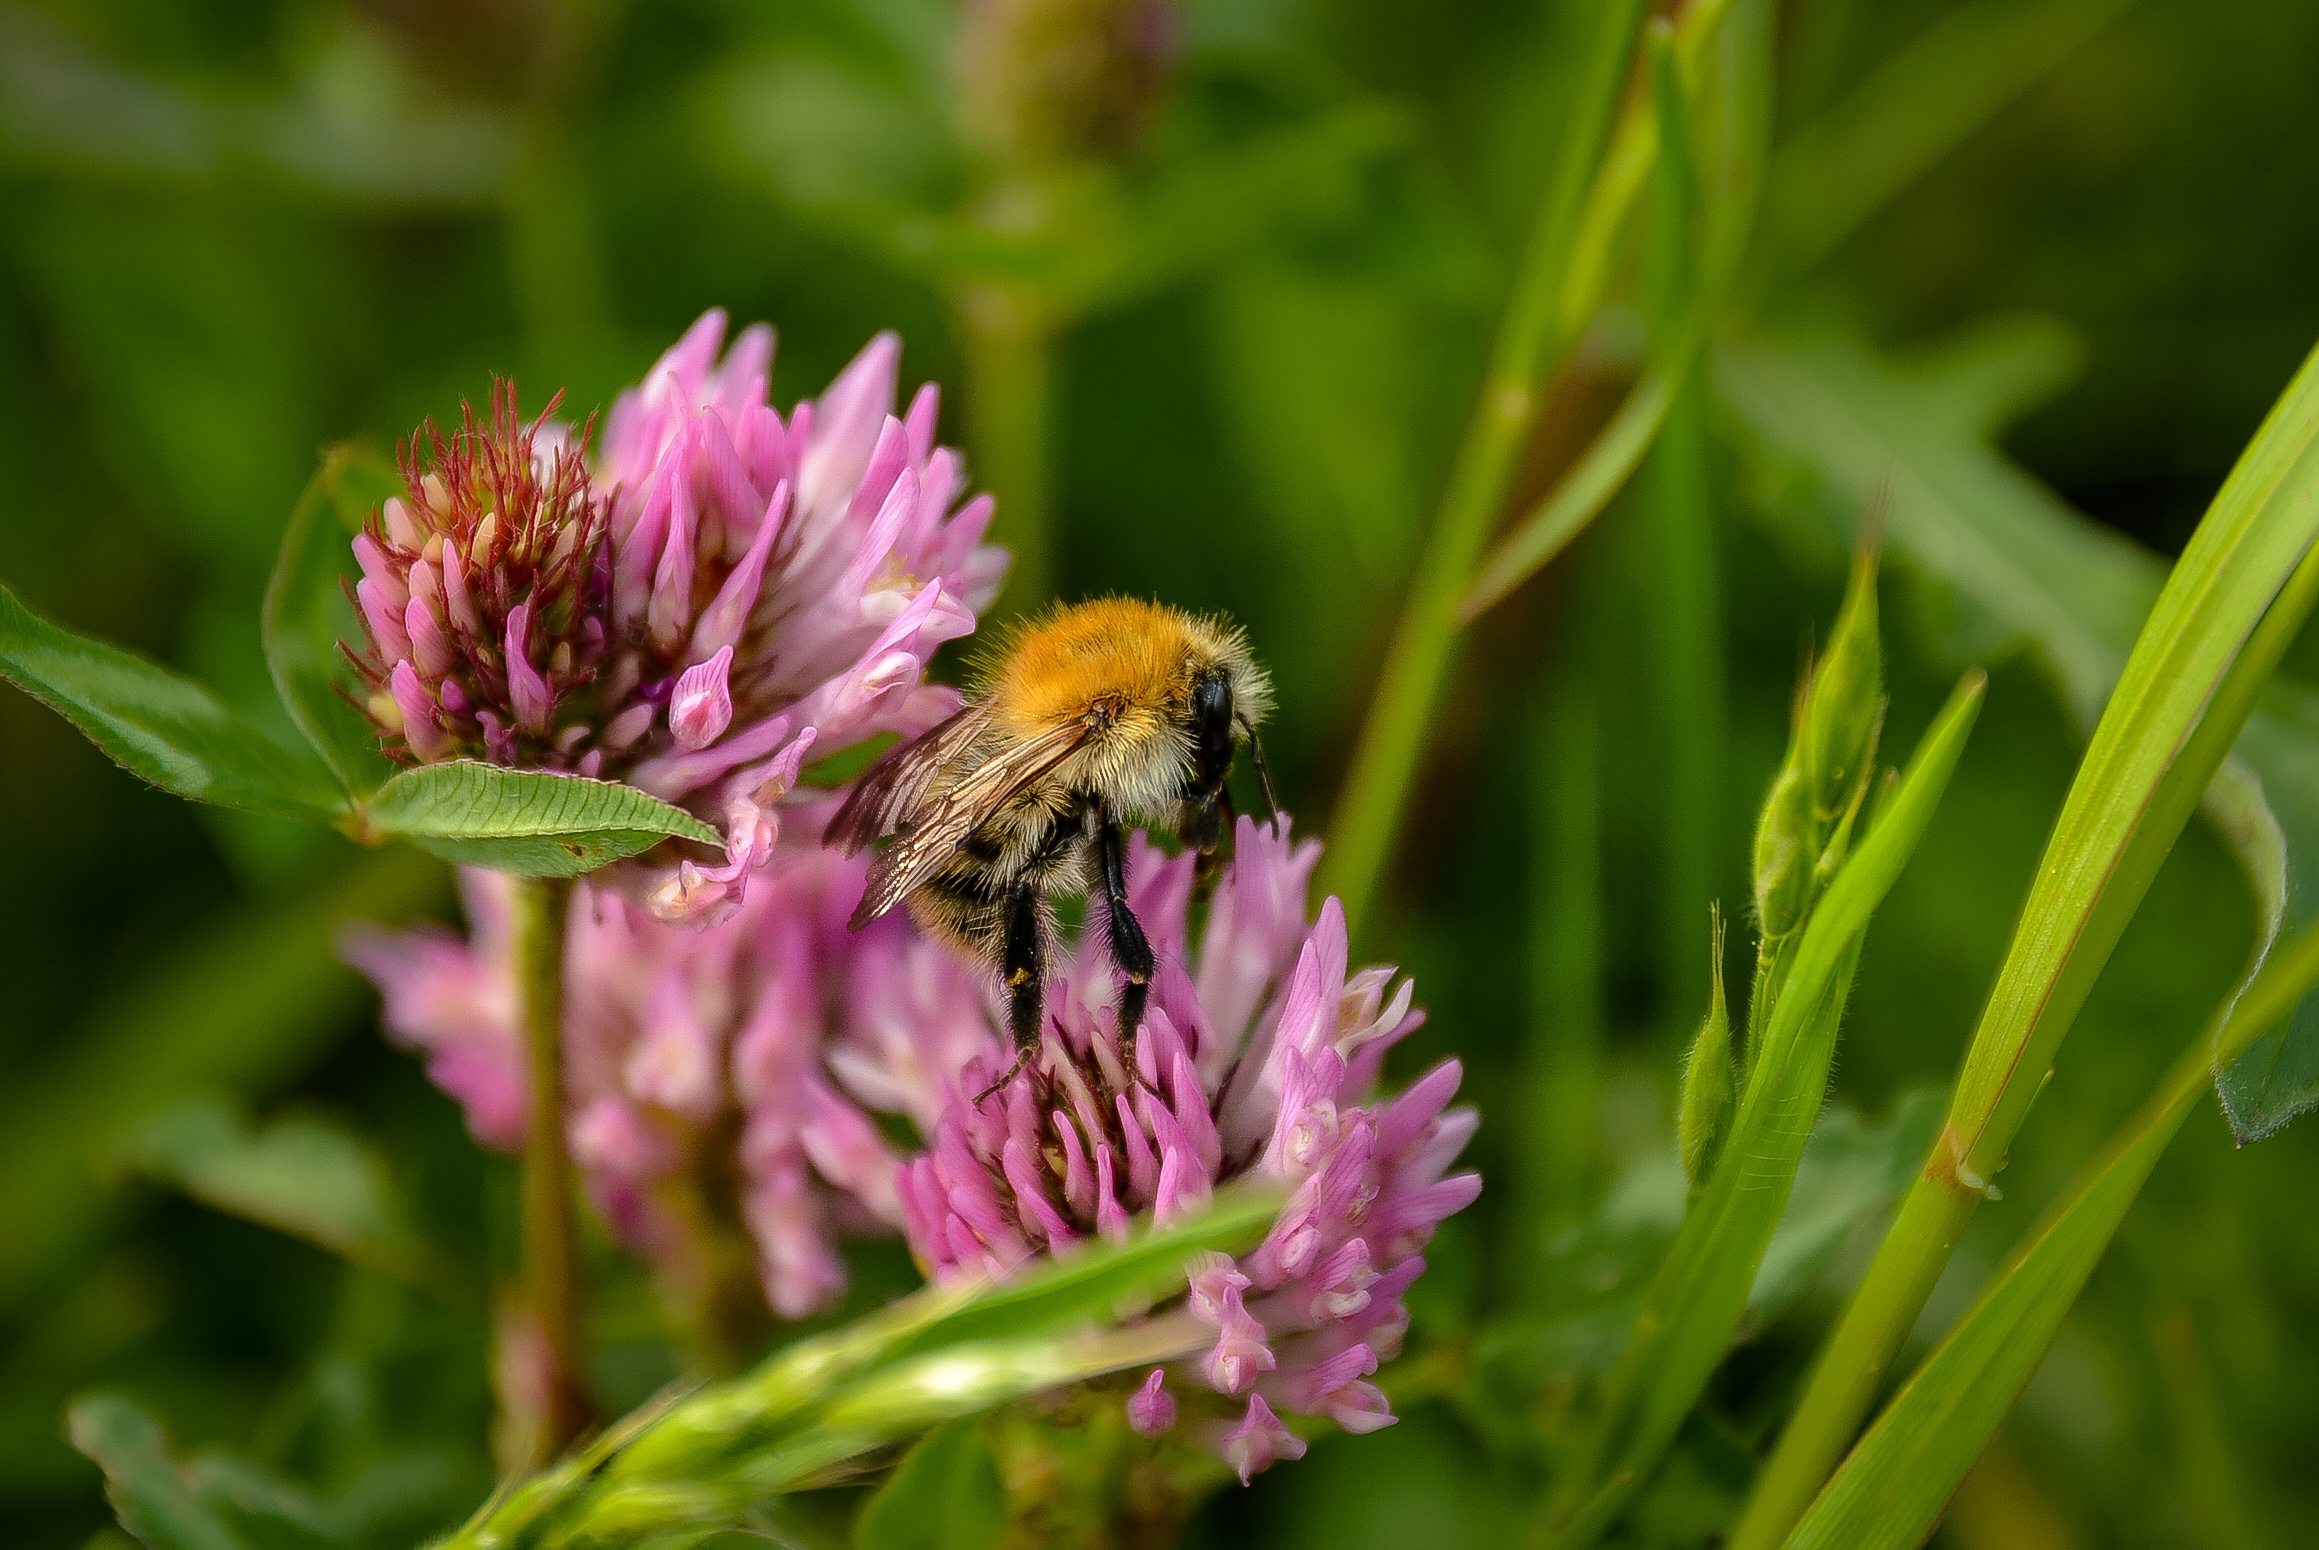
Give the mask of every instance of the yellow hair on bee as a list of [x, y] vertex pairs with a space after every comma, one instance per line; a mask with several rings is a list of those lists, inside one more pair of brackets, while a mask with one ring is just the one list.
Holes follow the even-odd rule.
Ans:
[[1114, 701], [1122, 711], [1183, 700], [1199, 664], [1215, 661], [1238, 645], [1235, 633], [1174, 607], [1137, 598], [1107, 597], [1072, 605], [1056, 605], [1033, 621], [1010, 629], [995, 657], [979, 665], [977, 695], [987, 697], [1007, 730], [1026, 735], [1080, 715], [1096, 701]]

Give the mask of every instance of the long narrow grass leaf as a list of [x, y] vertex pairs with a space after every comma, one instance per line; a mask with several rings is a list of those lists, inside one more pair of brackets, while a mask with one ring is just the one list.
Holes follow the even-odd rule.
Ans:
[[1892, 1401], [1786, 1540], [1789, 1550], [1909, 1550], [1928, 1537], [1946, 1503], [2027, 1384], [2145, 1179], [2203, 1091], [2210, 1066], [2228, 1062], [2297, 1002], [2319, 989], [2319, 926], [2282, 943], [2244, 994], [2225, 1001], [2213, 1033], [2201, 1035], [2145, 1106], [2043, 1219], [1978, 1300]]
[[[1789, 1197], [1802, 1152], [1821, 1103], [1850, 974], [1871, 916], [1900, 873], [1939, 801], [1981, 705], [1986, 679], [1968, 674], [1923, 738], [1875, 822], [1836, 876], [1806, 925], [1786, 985], [1757, 1055], [1721, 1158], [1665, 1260], [1634, 1324], [1633, 1342], [1616, 1378], [1595, 1466], [1581, 1484], [1646, 1478], [1722, 1358]], [[1582, 1517], [1557, 1527], [1555, 1545], [1573, 1550], [1611, 1520], [1608, 1514], [1590, 1526]]]

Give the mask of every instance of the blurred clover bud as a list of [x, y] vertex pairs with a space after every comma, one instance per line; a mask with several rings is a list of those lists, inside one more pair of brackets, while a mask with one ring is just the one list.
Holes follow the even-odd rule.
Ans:
[[1171, 0], [968, 0], [960, 36], [960, 62], [969, 135], [1011, 161], [1031, 165], [1122, 157], [1135, 149], [1160, 100], [1175, 52], [1177, 20]]
[[1725, 997], [1723, 968], [1725, 929], [1719, 906], [1711, 915], [1711, 978], [1710, 1007], [1695, 1038], [1685, 1071], [1680, 1104], [1679, 1131], [1681, 1155], [1693, 1199], [1703, 1190], [1719, 1156], [1736, 1106], [1738, 1080]]

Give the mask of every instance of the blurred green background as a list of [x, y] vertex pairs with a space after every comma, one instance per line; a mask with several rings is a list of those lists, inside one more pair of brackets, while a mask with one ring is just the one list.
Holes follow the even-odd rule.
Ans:
[[[3, 0], [0, 36], [0, 575], [42, 614], [181, 666], [250, 708], [270, 707], [256, 609], [284, 518], [325, 443], [390, 440], [511, 370], [529, 397], [602, 405], [708, 305], [778, 326], [777, 402], [812, 393], [878, 327], [904, 332], [906, 377], [945, 385], [944, 440], [964, 443], [1038, 594], [1133, 590], [1236, 615], [1277, 675], [1282, 708], [1267, 745], [1291, 810], [1325, 822], [1555, 144], [1587, 4], [1530, 0], [1035, 0], [960, 7], [946, 0], [554, 4], [554, 0]], [[490, 1483], [478, 1310], [225, 1215], [155, 1181], [153, 1126], [192, 1100], [341, 1118], [372, 1139], [423, 1233], [471, 1265], [505, 1251], [510, 1186], [411, 1062], [378, 1039], [372, 996], [329, 957], [335, 922], [449, 909], [439, 867], [146, 791], [32, 701], [0, 691], [0, 1538], [38, 1548], [113, 1536], [96, 1472], [61, 1436], [65, 1399], [100, 1384], [147, 1402], [185, 1447], [230, 1446], [314, 1487], [362, 1543], [403, 1544], [461, 1514]], [[1851, 353], [1895, 382], [1944, 383], [2006, 459], [2096, 522], [2171, 555], [2319, 329], [2318, 9], [2288, 0], [1790, 0], [1778, 19], [1778, 145], [1735, 327]], [[1590, 1191], [1665, 1148], [1678, 1054], [1699, 1010], [1705, 894], [1744, 904], [1746, 842], [1809, 636], [1831, 616], [1843, 569], [1825, 488], [1717, 401], [1710, 725], [1671, 730], [1648, 689], [1662, 588], [1628, 499], [1467, 641], [1365, 950], [1408, 966], [1433, 1017], [1394, 1069], [1464, 1055], [1491, 1189], [1436, 1245], [1395, 1430], [1329, 1442], [1205, 1511], [1196, 1538], [1345, 1546], [1497, 1543], [1533, 1482], [1459, 1386], [1457, 1330], [1523, 1298], [1546, 1230], [1521, 1182], [1544, 1151]], [[2319, 1128], [2238, 1152], [2209, 1111], [2168, 1157], [1941, 1541], [1959, 1546], [2285, 1546], [2319, 1542], [2319, 1224], [2309, 1207]], [[1961, 658], [1996, 652], [1990, 704], [1934, 830], [1871, 934], [1839, 1064], [1837, 1097], [1872, 1117], [1952, 1074], [2083, 734], [2037, 656], [1961, 626], [1958, 602], [1898, 567], [1888, 585], [1892, 756], [1921, 730]], [[2146, 1089], [2239, 966], [2252, 916], [2222, 848], [2194, 828], [2123, 944], [1929, 1319], [1943, 1319]], [[1713, 1395], [1730, 1424], [1643, 1522], [1656, 1543], [1703, 1543], [1832, 1303], [1826, 1284], [1751, 1340]], [[1524, 486], [1539, 491], [1617, 399], [1636, 333], [1630, 276], [1555, 391]], [[1171, 41], [1108, 75], [1041, 78], [1042, 26], [1153, 21]], [[669, 1369], [641, 1282], [606, 1294], [599, 1332], [615, 1391], [636, 1398]], [[1539, 1092], [1536, 1048], [1597, 1028], [1594, 1077]], [[1671, 772], [1708, 757], [1699, 843], [1669, 821]], [[1541, 878], [1598, 877], [1599, 918], [1559, 921]]]

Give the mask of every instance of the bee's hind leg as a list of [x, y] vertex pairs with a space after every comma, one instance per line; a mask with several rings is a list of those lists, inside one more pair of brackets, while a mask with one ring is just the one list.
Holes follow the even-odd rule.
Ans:
[[1120, 1058], [1130, 1081], [1144, 1086], [1136, 1064], [1136, 1041], [1148, 1002], [1150, 983], [1156, 971], [1156, 958], [1144, 929], [1129, 907], [1125, 871], [1125, 845], [1117, 819], [1107, 813], [1100, 815], [1096, 832], [1100, 886], [1107, 912], [1108, 938], [1111, 956], [1124, 979], [1118, 1022]]
[[1038, 894], [1028, 882], [1018, 882], [1009, 887], [1003, 907], [1005, 911], [1002, 957], [1002, 982], [1007, 993], [1010, 1033], [1016, 1054], [1005, 1072], [973, 1099], [975, 1107], [1005, 1087], [1023, 1070], [1038, 1049], [1042, 1023], [1045, 970], [1045, 941]]

